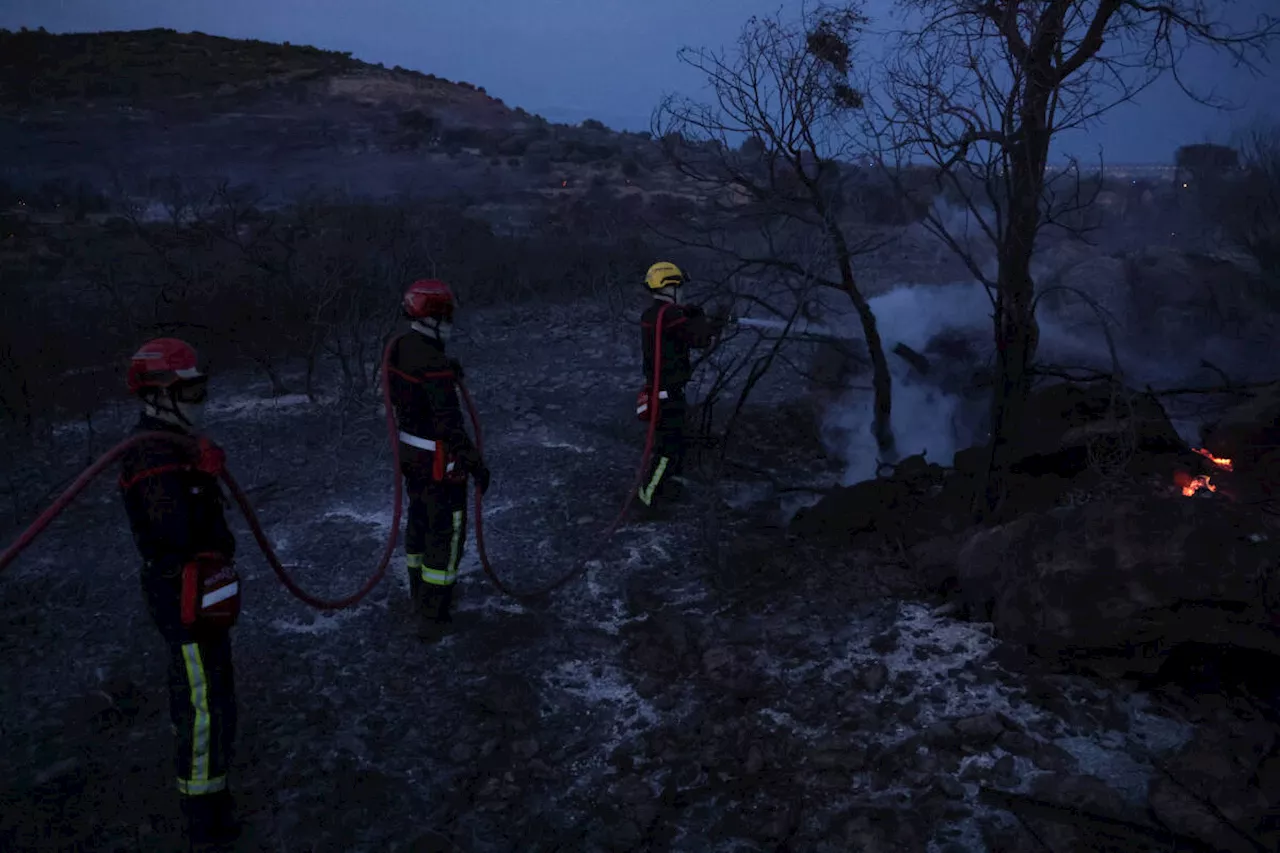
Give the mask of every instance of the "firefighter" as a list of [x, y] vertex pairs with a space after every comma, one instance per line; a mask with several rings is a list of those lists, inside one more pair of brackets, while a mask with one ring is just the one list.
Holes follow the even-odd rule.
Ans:
[[641, 316], [641, 330], [645, 394], [651, 390], [658, 319], [661, 313], [661, 374], [659, 378], [657, 421], [651, 462], [637, 495], [651, 517], [656, 517], [661, 502], [678, 496], [679, 486], [672, 481], [681, 474], [686, 448], [686, 427], [687, 404], [685, 390], [692, 373], [691, 350], [709, 347], [724, 325], [724, 320], [710, 318], [700, 306], [680, 304], [680, 291], [686, 277], [675, 264], [663, 261], [652, 265], [646, 273], [645, 284], [654, 299]]
[[197, 434], [207, 393], [207, 374], [199, 366], [196, 352], [188, 343], [171, 337], [147, 341], [132, 357], [127, 376], [128, 389], [141, 401], [142, 411], [136, 430], [166, 432], [193, 438], [188, 448], [156, 437], [133, 446], [122, 456], [120, 487], [135, 543], [142, 559], [141, 584], [149, 614], [168, 646], [170, 714], [176, 737], [175, 763], [179, 798], [190, 841], [195, 844], [225, 843], [240, 834], [227, 782], [237, 715], [229, 631], [239, 611], [239, 586], [232, 565], [236, 545], [224, 518], [224, 500], [217, 478], [223, 466], [222, 450]]
[[412, 603], [417, 615], [417, 635], [425, 641], [435, 641], [449, 630], [459, 563], [464, 549], [467, 519], [467, 478], [469, 474], [482, 494], [490, 487], [490, 473], [465, 428], [456, 383], [462, 376], [461, 366], [445, 354], [453, 323], [455, 300], [447, 283], [433, 279], [416, 281], [407, 288], [402, 297], [402, 312], [411, 322], [410, 331], [396, 341], [389, 352], [387, 368], [399, 434], [400, 463], [408, 499], [406, 557]]

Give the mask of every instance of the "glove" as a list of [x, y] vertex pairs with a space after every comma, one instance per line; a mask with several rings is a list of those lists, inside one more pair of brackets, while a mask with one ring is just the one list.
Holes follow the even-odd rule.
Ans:
[[461, 363], [456, 359], [449, 359], [448, 363], [450, 369], [454, 374], [455, 378], [460, 381], [464, 379], [464, 372]]
[[733, 302], [729, 299], [720, 298], [708, 306], [707, 311], [708, 317], [711, 323], [718, 329], [722, 329], [731, 322]]
[[225, 451], [208, 438], [201, 437], [198, 442], [198, 458], [196, 464], [197, 470], [217, 477], [225, 470], [226, 456]]
[[487, 467], [482, 462], [479, 467], [472, 472], [472, 477], [478, 490], [482, 494], [486, 493], [489, 488], [491, 480], [491, 473]]

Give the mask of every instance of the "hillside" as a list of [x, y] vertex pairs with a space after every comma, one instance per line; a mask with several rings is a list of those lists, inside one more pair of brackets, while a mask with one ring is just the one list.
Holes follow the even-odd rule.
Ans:
[[96, 188], [128, 187], [131, 195], [150, 195], [148, 186], [166, 177], [254, 184], [275, 197], [289, 197], [316, 187], [377, 196], [409, 190], [441, 196], [466, 194], [478, 202], [509, 200], [519, 193], [577, 192], [594, 180], [624, 187], [643, 168], [647, 189], [673, 189], [671, 176], [663, 174], [663, 158], [645, 134], [617, 133], [594, 121], [576, 127], [554, 124], [488, 95], [482, 87], [409, 70], [360, 62], [346, 52], [155, 29], [138, 31], [67, 34], [0, 31], [0, 162], [12, 165], [0, 178], [28, 194], [45, 182], [84, 183]]
[[41, 31], [0, 31], [0, 106], [10, 111], [57, 105], [64, 109], [94, 101], [121, 101], [136, 107], [158, 107], [174, 100], [200, 100], [215, 108], [236, 106], [258, 94], [288, 90], [291, 95], [331, 96], [365, 102], [395, 101], [406, 107], [445, 105], [470, 109], [491, 119], [518, 117], [480, 88], [397, 67], [391, 70], [354, 59], [349, 52], [327, 51], [310, 46], [237, 39], [163, 29], [90, 33], [54, 34]]

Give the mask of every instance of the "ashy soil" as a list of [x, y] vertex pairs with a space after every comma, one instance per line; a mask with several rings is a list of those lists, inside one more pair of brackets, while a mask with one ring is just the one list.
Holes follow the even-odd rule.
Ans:
[[[821, 556], [783, 533], [772, 488], [762, 479], [694, 483], [672, 520], [626, 523], [582, 575], [542, 604], [526, 606], [502, 596], [484, 579], [472, 544], [463, 563], [460, 628], [434, 646], [414, 639], [399, 551], [387, 579], [359, 606], [329, 616], [310, 610], [278, 584], [238, 520], [246, 608], [234, 635], [241, 723], [232, 781], [246, 825], [239, 851], [817, 851], [1037, 849], [1026, 825], [979, 798], [982, 787], [1044, 797], [1065, 791], [1145, 819], [1152, 762], [1188, 741], [1192, 724], [1167, 698], [1079, 677], [1041, 673], [1007, 654], [984, 625], [952, 621], [927, 601], [904, 597], [893, 555]], [[84, 495], [0, 580], [0, 700], [5, 748], [0, 751], [0, 847], [6, 850], [182, 850], [171, 778], [163, 645], [145, 615], [136, 579], [136, 558], [113, 483], [103, 481]], [[639, 459], [643, 431], [631, 414], [638, 376], [636, 332], [590, 304], [474, 315], [454, 346], [481, 411], [493, 483], [485, 515], [489, 556], [506, 581], [526, 589], [573, 569], [621, 505]], [[330, 402], [268, 397], [259, 383], [225, 380], [209, 423], [286, 564], [308, 591], [333, 597], [355, 589], [372, 570], [389, 531], [391, 466], [379, 403], [341, 412]], [[741, 460], [785, 483], [834, 481], [782, 380], [746, 412]], [[1074, 849], [1158, 850], [1131, 838]]]

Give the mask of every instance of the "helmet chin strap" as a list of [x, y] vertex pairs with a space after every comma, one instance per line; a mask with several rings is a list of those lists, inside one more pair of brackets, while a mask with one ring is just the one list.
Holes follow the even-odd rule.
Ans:
[[[149, 416], [186, 429], [195, 429], [198, 425], [183, 413], [183, 406], [177, 402], [171, 393], [165, 392], [162, 397], [160, 393], [143, 400], [144, 412]], [[167, 399], [168, 405], [161, 405], [161, 399]]]
[[411, 324], [412, 329], [428, 337], [434, 338], [444, 344], [448, 342], [452, 329], [452, 324], [433, 318], [414, 320]]

